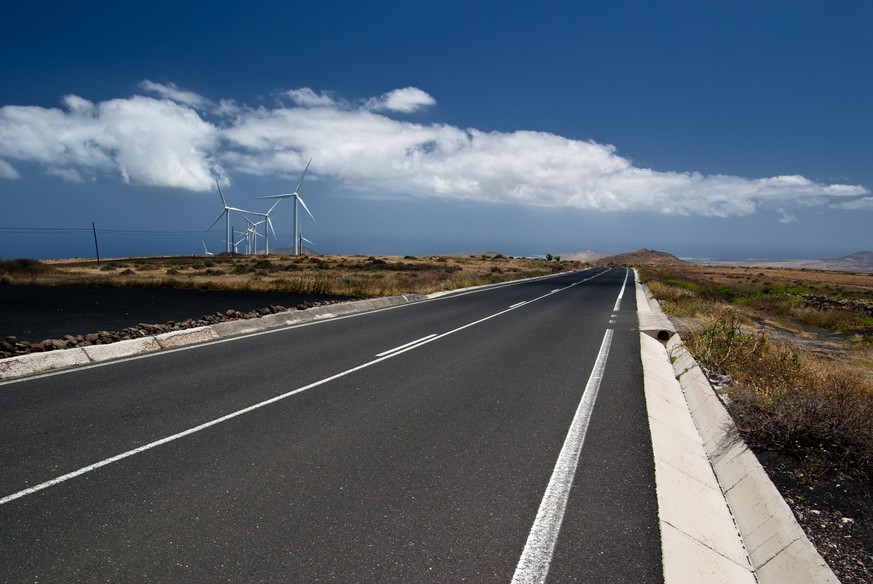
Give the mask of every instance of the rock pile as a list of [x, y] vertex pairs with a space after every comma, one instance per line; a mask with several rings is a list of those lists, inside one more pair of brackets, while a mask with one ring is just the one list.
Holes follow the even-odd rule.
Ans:
[[808, 306], [821, 310], [836, 309], [841, 309], [873, 316], [873, 302], [860, 299], [836, 299], [823, 296], [804, 294], [802, 296]]
[[199, 319], [190, 319], [179, 322], [172, 321], [162, 324], [141, 323], [118, 331], [102, 331], [87, 334], [67, 335], [60, 339], [48, 339], [33, 343], [11, 336], [0, 341], [0, 358], [6, 358], [25, 354], [113, 343], [119, 341], [154, 336], [165, 333], [221, 323], [234, 320], [257, 318], [271, 314], [281, 313], [291, 310], [303, 310], [322, 305], [333, 304], [341, 301], [322, 301], [320, 302], [304, 302], [291, 309], [278, 305], [273, 305], [255, 310], [243, 312], [232, 309], [204, 316]]

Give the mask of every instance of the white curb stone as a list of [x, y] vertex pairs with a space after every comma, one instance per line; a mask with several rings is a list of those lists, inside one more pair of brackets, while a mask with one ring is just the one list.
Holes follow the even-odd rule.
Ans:
[[170, 348], [182, 346], [190, 344], [204, 342], [217, 339], [218, 335], [208, 326], [199, 327], [165, 333], [155, 337], [161, 348]]
[[162, 348], [154, 337], [144, 337], [139, 339], [125, 340], [103, 345], [94, 345], [85, 347], [82, 349], [91, 361], [97, 362], [126, 357], [145, 352], [154, 351]]
[[66, 349], [39, 353], [35, 353], [7, 358], [0, 360], [0, 379], [5, 379], [29, 375], [40, 372], [80, 365], [91, 363], [83, 349]]

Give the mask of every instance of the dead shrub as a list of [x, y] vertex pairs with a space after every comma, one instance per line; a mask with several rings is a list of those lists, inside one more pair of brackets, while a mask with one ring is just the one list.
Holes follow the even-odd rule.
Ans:
[[738, 372], [728, 392], [730, 412], [745, 440], [753, 447], [771, 450], [789, 450], [805, 461], [812, 477], [834, 466], [845, 471], [868, 479], [873, 477], [873, 392], [861, 376], [835, 367], [831, 364], [767, 345], [767, 349], [756, 356], [757, 365]]

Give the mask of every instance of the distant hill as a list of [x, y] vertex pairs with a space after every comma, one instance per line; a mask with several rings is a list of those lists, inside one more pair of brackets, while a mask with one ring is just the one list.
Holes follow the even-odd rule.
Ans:
[[[841, 258], [820, 260], [827, 264], [843, 266], [845, 270], [856, 271], [873, 271], [873, 252], [869, 251], [860, 251]], [[839, 268], [830, 268], [834, 270]]]
[[563, 260], [589, 262], [594, 262], [608, 256], [609, 254], [601, 252], [597, 252], [592, 250], [585, 250], [587, 251], [574, 252], [570, 252], [555, 254]]
[[701, 263], [713, 265], [747, 266], [804, 269], [831, 271], [867, 272], [873, 273], [873, 252], [867, 251], [861, 251], [840, 258], [824, 259], [798, 260], [773, 261], [759, 260], [706, 261]]
[[605, 257], [595, 262], [598, 265], [611, 267], [626, 266], [655, 265], [662, 266], [667, 265], [688, 263], [671, 254], [654, 250], [646, 249], [637, 250], [637, 251]]

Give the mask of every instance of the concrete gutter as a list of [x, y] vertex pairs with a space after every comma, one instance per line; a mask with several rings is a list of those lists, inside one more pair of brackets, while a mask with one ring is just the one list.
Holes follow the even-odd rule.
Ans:
[[0, 359], [0, 380], [5, 380], [116, 359], [124, 358], [161, 350], [174, 348], [273, 329], [301, 324], [312, 321], [391, 307], [427, 299], [429, 297], [419, 294], [408, 294], [399, 296], [340, 303], [320, 306], [304, 310], [291, 310], [258, 318], [229, 321], [213, 325], [175, 331], [158, 335], [106, 344], [36, 353]]
[[753, 583], [770, 584], [835, 583], [839, 581], [804, 533], [790, 509], [752, 452], [739, 435], [722, 402], [658, 305], [638, 279], [636, 287], [646, 399], [654, 453], [665, 582], [669, 584], [686, 583]]

